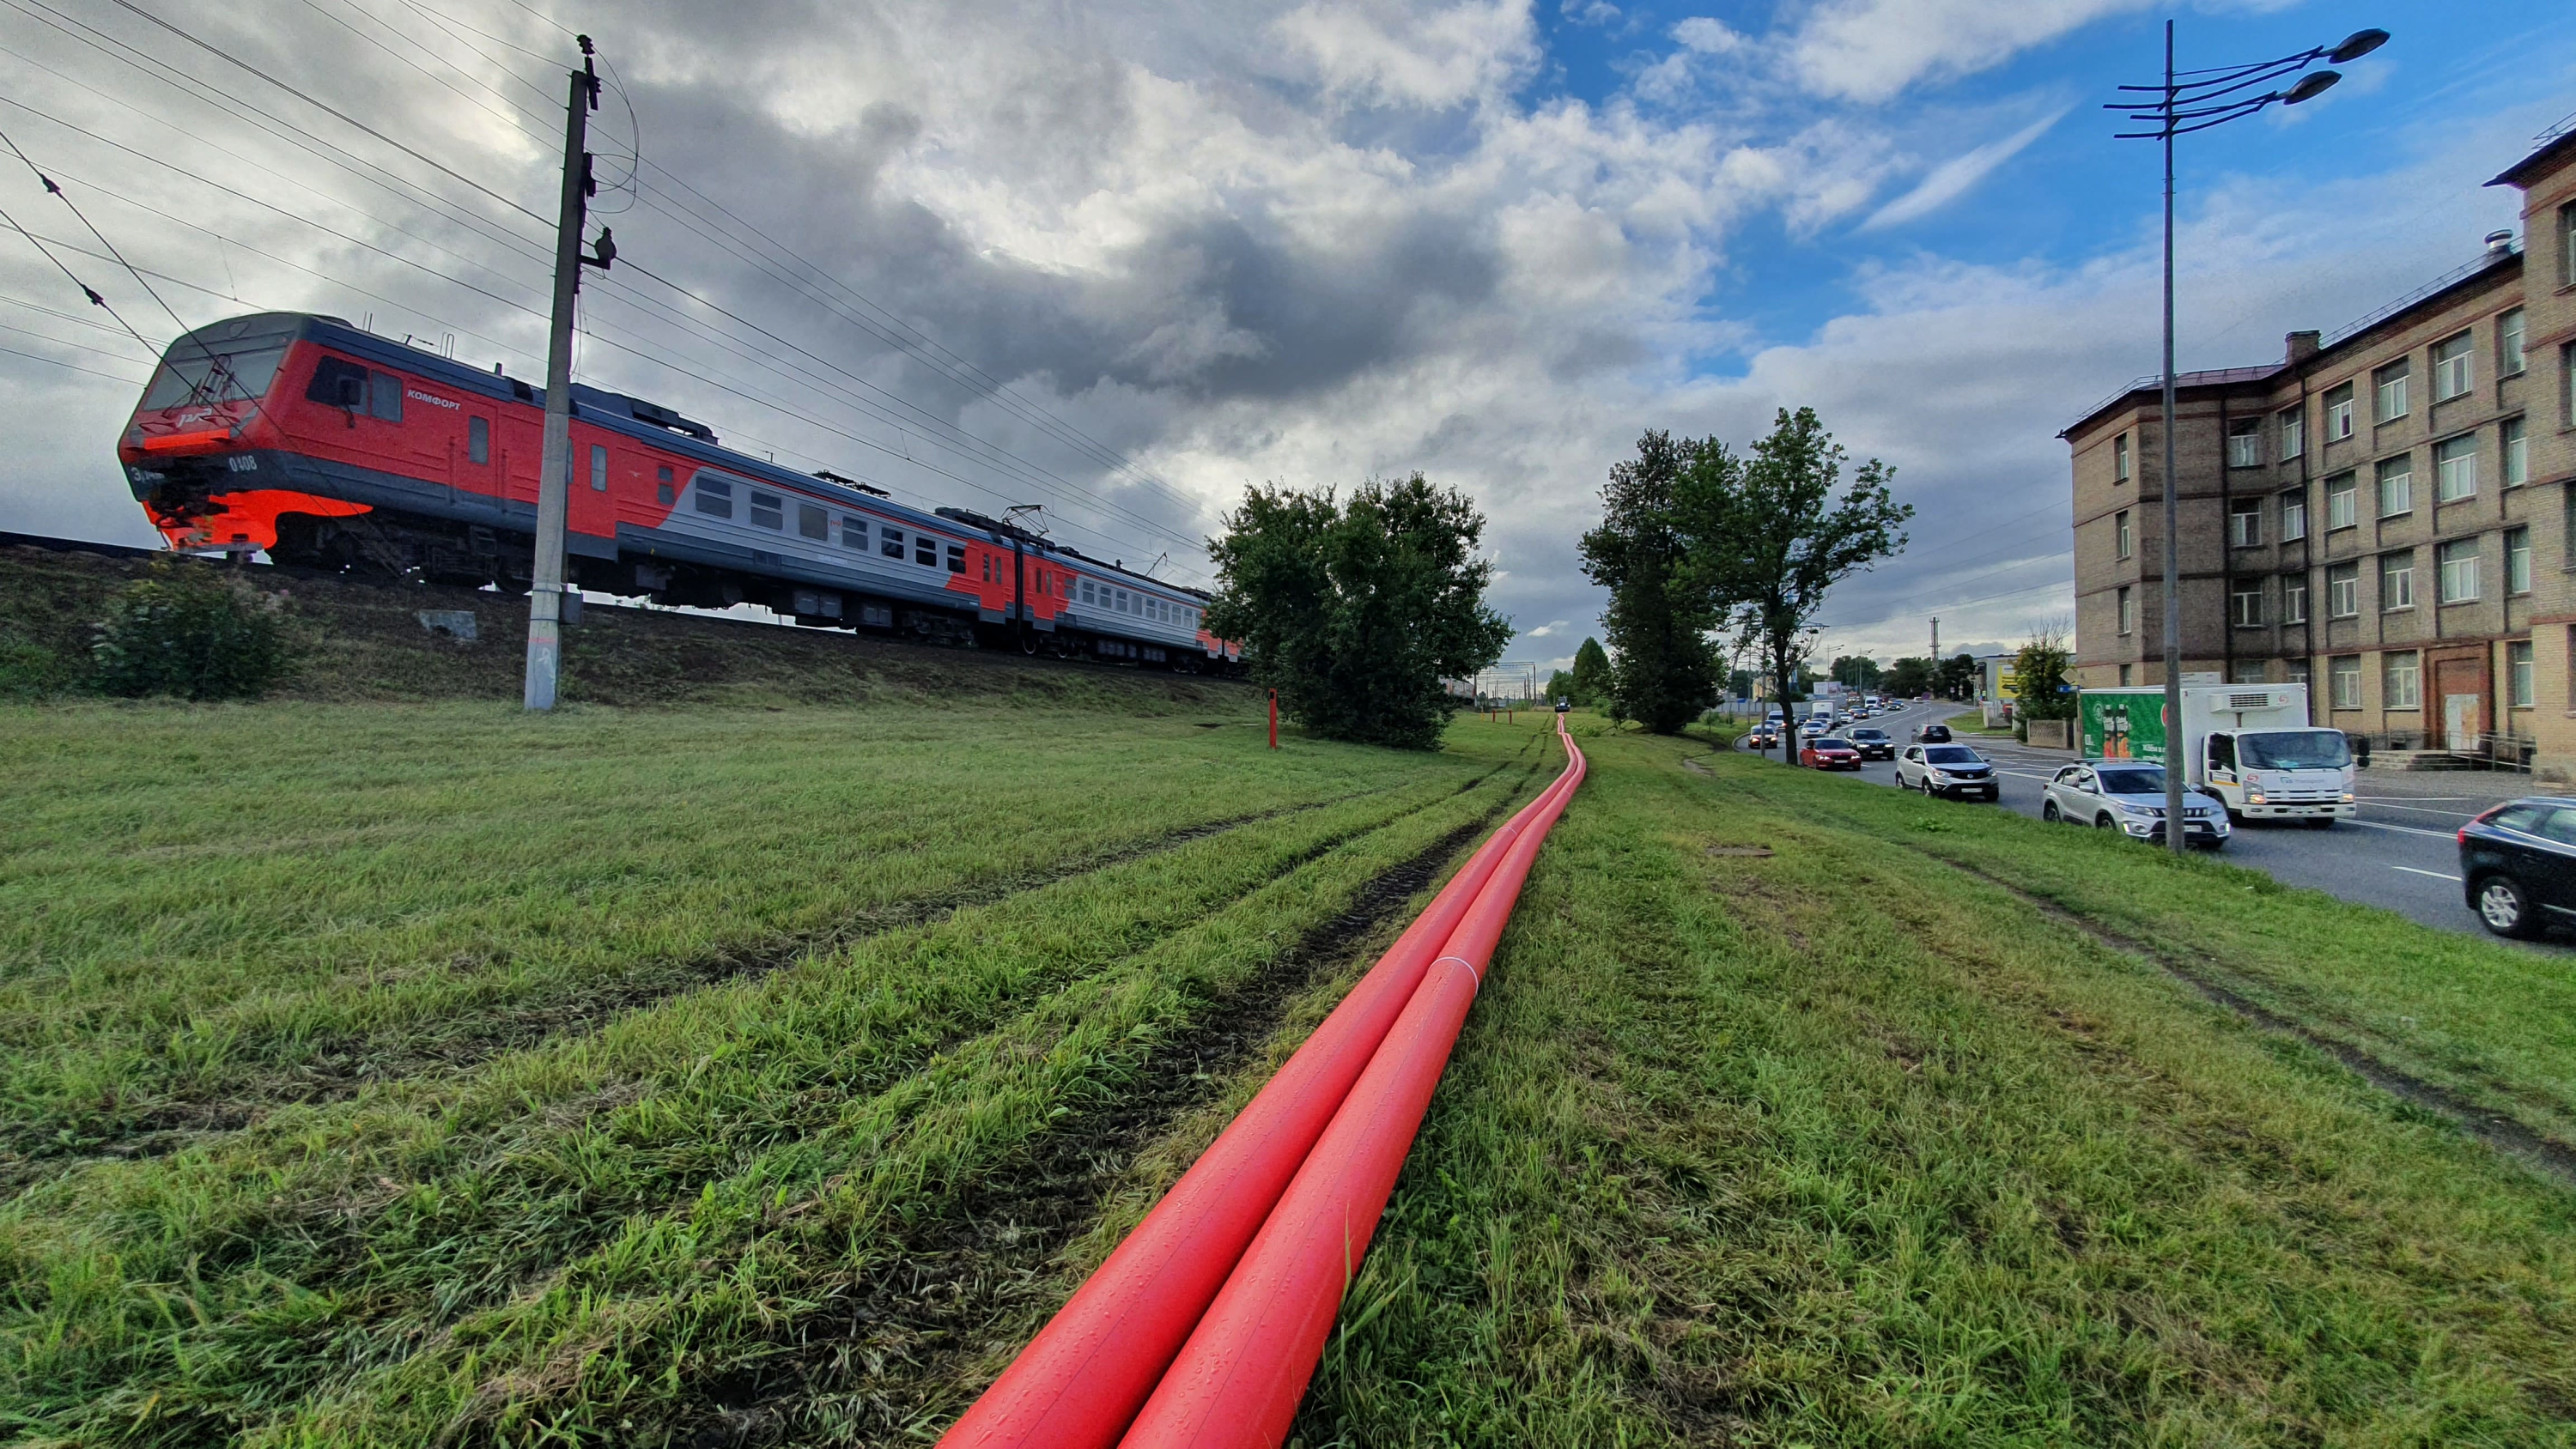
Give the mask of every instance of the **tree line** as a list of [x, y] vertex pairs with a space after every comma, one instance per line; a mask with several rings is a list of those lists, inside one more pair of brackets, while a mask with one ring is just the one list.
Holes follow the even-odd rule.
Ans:
[[1607, 703], [1612, 712], [1662, 734], [1676, 732], [1716, 700], [1725, 657], [1752, 657], [1776, 700], [1796, 698], [1795, 682], [1813, 644], [1809, 623], [1836, 582], [1902, 550], [1913, 509], [1892, 499], [1890, 466], [1871, 458], [1843, 477], [1848, 457], [1809, 408], [1779, 411], [1772, 432], [1741, 453], [1716, 437], [1693, 439], [1655, 430], [1640, 437], [1635, 455], [1616, 464], [1602, 492], [1603, 521], [1580, 541], [1584, 570], [1611, 595], [1602, 621], [1609, 637]]

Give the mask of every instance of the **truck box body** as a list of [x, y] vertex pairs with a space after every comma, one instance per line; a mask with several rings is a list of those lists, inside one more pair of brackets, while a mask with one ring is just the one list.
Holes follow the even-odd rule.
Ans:
[[[2305, 684], [2184, 686], [2181, 761], [2187, 782], [2218, 795], [2239, 818], [2297, 818], [2325, 821], [2354, 816], [2350, 754], [2338, 732], [2311, 726]], [[2081, 749], [2086, 758], [2165, 761], [2168, 739], [2161, 686], [2082, 690], [2078, 700]]]

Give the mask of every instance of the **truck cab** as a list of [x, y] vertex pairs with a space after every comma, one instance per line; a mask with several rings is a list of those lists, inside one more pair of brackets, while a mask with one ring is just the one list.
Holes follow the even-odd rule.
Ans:
[[2353, 759], [2343, 732], [2324, 728], [2213, 729], [2200, 740], [2192, 774], [2224, 802], [2231, 817], [2238, 819], [2304, 819], [2316, 828], [2330, 827], [2335, 819], [2352, 819], [2357, 812], [2353, 790]]

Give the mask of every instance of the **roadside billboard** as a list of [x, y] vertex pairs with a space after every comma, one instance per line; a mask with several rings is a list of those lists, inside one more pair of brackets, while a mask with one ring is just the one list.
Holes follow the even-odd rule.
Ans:
[[2167, 735], [2163, 714], [2163, 697], [2161, 689], [2084, 691], [2078, 696], [2082, 755], [2088, 758], [2164, 760]]

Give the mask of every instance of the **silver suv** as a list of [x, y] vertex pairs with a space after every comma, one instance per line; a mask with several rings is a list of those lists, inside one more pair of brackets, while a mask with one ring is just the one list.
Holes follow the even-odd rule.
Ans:
[[[2161, 764], [2129, 760], [2084, 761], [2061, 768], [2044, 789], [2043, 819], [2119, 831], [2133, 838], [2162, 841], [2166, 835], [2165, 778]], [[2231, 831], [2222, 802], [2196, 789], [2185, 790], [2185, 842], [2210, 849], [2223, 848]]]
[[1992, 765], [1969, 746], [1954, 744], [1917, 744], [1906, 747], [1897, 758], [1896, 783], [1900, 789], [1920, 790], [1930, 795], [1997, 800], [2000, 786]]

